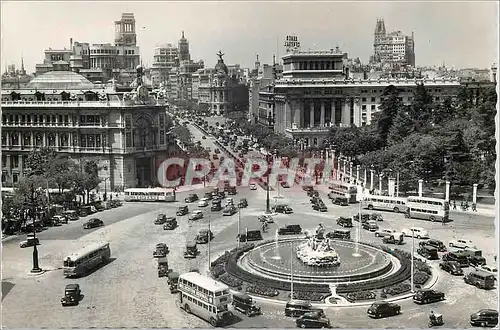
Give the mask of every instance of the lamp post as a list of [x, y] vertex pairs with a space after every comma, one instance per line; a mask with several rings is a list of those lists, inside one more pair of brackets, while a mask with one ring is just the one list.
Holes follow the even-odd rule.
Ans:
[[382, 181], [383, 175], [381, 172], [379, 175], [379, 195], [382, 195]]
[[[208, 252], [208, 269], [210, 273], [211, 265], [211, 248], [210, 244], [211, 232], [211, 216], [209, 213], [208, 220], [208, 236], [209, 234], [208, 240], [208, 244], [207, 248]], [[239, 242], [239, 239], [238, 240]]]
[[349, 180], [350, 185], [353, 181], [352, 177], [353, 175], [353, 163], [351, 160], [349, 164], [350, 165]]
[[[374, 182], [374, 170], [372, 167], [370, 170], [370, 188], [371, 192], [373, 190]], [[372, 166], [373, 168], [373, 165]]]
[[268, 166], [267, 180], [266, 195], [266, 213], [268, 214], [272, 213], [270, 211], [270, 189], [269, 191], [270, 178], [269, 159], [269, 154], [267, 154], [266, 158]]
[[293, 254], [293, 241], [291, 241], [290, 258], [290, 269], [291, 273], [290, 274], [291, 290], [291, 294], [290, 298], [293, 300], [294, 287], [293, 284], [293, 259], [294, 261]]
[[104, 177], [104, 192], [103, 201], [106, 202], [107, 200], [107, 181], [109, 178], [110, 177], [106, 177], [105, 179]]
[[356, 168], [356, 185], [359, 185], [359, 177], [360, 165], [357, 165]]
[[38, 252], [37, 247], [36, 229], [35, 220], [36, 211], [35, 196], [35, 189], [32, 182], [31, 187], [31, 209], [31, 213], [33, 229], [33, 238], [34, 242], [33, 249], [33, 268], [31, 269], [31, 273], [38, 273], [42, 272], [42, 270], [39, 266]]
[[412, 242], [411, 259], [411, 292], [414, 293], [414, 244], [415, 236], [414, 238], [414, 233], [412, 230]]
[[399, 197], [399, 189], [400, 175], [399, 171], [397, 171], [396, 176], [396, 197]]

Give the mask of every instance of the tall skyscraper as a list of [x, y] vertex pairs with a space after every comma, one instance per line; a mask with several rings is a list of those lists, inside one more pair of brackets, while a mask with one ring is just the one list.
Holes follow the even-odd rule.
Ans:
[[184, 31], [182, 31], [182, 35], [181, 38], [178, 43], [179, 57], [179, 61], [181, 62], [185, 61], [189, 61], [190, 59], [189, 47], [189, 43], [187, 39], [186, 39], [184, 35]]
[[415, 66], [414, 39], [413, 32], [411, 37], [404, 35], [401, 31], [397, 31], [386, 33], [385, 23], [383, 19], [377, 19], [374, 34], [374, 54], [370, 59], [370, 63], [394, 64]]

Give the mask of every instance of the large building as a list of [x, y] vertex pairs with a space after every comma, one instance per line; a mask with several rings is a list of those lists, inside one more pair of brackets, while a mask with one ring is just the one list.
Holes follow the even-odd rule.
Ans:
[[[224, 54], [219, 51], [217, 55], [219, 59], [213, 71], [208, 71], [202, 73], [203, 79], [203, 83], [200, 81], [198, 88], [198, 95], [204, 95], [198, 99], [198, 104], [207, 104], [212, 113], [219, 115], [223, 114], [230, 115], [241, 115], [246, 116], [248, 109], [248, 86], [244, 83], [239, 75], [244, 72], [237, 66], [231, 66], [231, 70], [224, 62], [223, 58]], [[207, 79], [206, 73], [210, 72]], [[204, 98], [209, 94], [209, 99]], [[201, 75], [198, 71], [196, 75]]]
[[57, 49], [50, 49], [45, 50], [45, 57], [42, 64], [36, 64], [36, 76], [52, 71], [71, 71], [80, 74], [93, 82], [106, 82], [112, 79], [124, 84], [129, 84], [135, 77], [135, 69], [140, 63], [140, 52], [137, 44], [137, 40], [134, 15], [131, 13], [123, 13], [121, 20], [114, 22], [115, 26], [115, 37], [114, 44], [109, 43], [99, 44], [79, 43], [70, 38], [69, 48]]
[[1, 84], [2, 88], [20, 88], [28, 84], [33, 77], [27, 74], [24, 66], [24, 62], [21, 58], [21, 69], [16, 69], [15, 64], [12, 64], [7, 67], [5, 72], [1, 75]]
[[423, 84], [433, 96], [436, 101], [444, 100], [448, 96], [455, 96], [460, 86], [459, 80], [455, 78], [423, 79], [397, 79], [393, 78], [367, 79], [355, 79], [349, 78], [343, 63], [345, 55], [338, 48], [325, 51], [303, 51], [297, 50], [283, 56], [283, 77], [276, 80], [259, 92], [259, 115], [261, 122], [266, 123], [270, 117], [276, 132], [284, 133], [298, 143], [303, 143], [310, 146], [320, 146], [327, 137], [332, 126], [347, 127], [352, 125], [361, 126], [370, 124], [374, 114], [378, 112], [384, 89], [390, 85], [396, 86], [400, 91], [401, 100], [406, 103], [411, 102], [417, 84]]
[[374, 54], [369, 62], [387, 64], [392, 67], [405, 66], [415, 66], [414, 37], [413, 32], [411, 37], [404, 35], [401, 31], [397, 31], [386, 33], [385, 23], [383, 19], [381, 19], [376, 21], [376, 26], [374, 34]]
[[179, 53], [178, 49], [171, 44], [167, 44], [156, 47], [154, 51], [153, 62], [151, 72], [153, 86], [158, 86], [161, 84], [167, 85], [168, 81], [169, 74], [173, 67], [177, 67], [179, 64]]
[[54, 71], [40, 75], [30, 81], [26, 88], [18, 89], [2, 90], [1, 96], [2, 116], [2, 184], [12, 185], [18, 182], [26, 170], [26, 160], [30, 151], [43, 147], [48, 147], [68, 155], [73, 159], [82, 161], [95, 160], [99, 167], [99, 175], [111, 190], [132, 187], [145, 187], [155, 184], [158, 165], [166, 158], [169, 150], [173, 145], [169, 133], [170, 121], [166, 113], [166, 106], [163, 90], [151, 94], [143, 84], [143, 69], [139, 66], [136, 72], [137, 89], [127, 92], [119, 92], [111, 85], [106, 86], [93, 84], [83, 76], [70, 71]]

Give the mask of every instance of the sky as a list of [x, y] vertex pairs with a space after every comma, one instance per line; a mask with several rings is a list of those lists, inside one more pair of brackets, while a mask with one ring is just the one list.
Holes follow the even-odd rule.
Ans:
[[183, 30], [190, 44], [191, 59], [204, 60], [207, 67], [213, 67], [217, 61], [216, 53], [220, 48], [225, 54], [224, 59], [227, 64], [239, 64], [243, 67], [253, 68], [257, 53], [262, 63], [272, 63], [273, 53], [282, 56], [284, 52], [284, 40], [287, 35], [297, 35], [304, 49], [330, 49], [338, 46], [352, 58], [358, 57], [365, 63], [373, 52], [373, 35], [377, 18], [384, 18], [387, 32], [398, 30], [409, 36], [414, 32], [415, 42], [416, 65], [443, 65], [458, 68], [488, 68], [498, 59], [498, 26], [499, 22], [497, 1], [479, 2], [305, 2], [277, 1], [273, 2], [185, 1], [174, 2], [66, 1], [57, 2], [39, 1], [1, 1], [1, 63], [3, 72], [7, 64], [15, 64], [19, 68], [22, 56], [28, 73], [34, 72], [36, 63], [42, 63], [45, 49], [49, 48], [56, 49], [69, 48], [70, 40], [93, 43], [114, 43], [114, 21], [120, 19], [123, 12], [135, 13], [137, 37], [143, 63], [147, 66], [151, 63], [155, 47], [160, 44], [170, 43], [177, 44]]

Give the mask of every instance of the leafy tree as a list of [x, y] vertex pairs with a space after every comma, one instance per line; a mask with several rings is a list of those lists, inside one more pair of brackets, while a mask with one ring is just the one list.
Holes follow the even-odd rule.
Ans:
[[409, 114], [408, 107], [400, 110], [394, 119], [393, 124], [390, 128], [389, 133], [387, 137], [387, 143], [390, 147], [403, 141], [411, 134], [415, 131], [414, 120], [413, 121]]
[[83, 171], [77, 173], [74, 178], [74, 186], [75, 192], [82, 196], [89, 204], [90, 198], [90, 192], [98, 186], [101, 181], [98, 175], [98, 167], [95, 161], [86, 161], [83, 167]]
[[193, 143], [193, 137], [190, 131], [187, 127], [181, 126], [175, 126], [171, 131], [174, 136], [181, 142], [185, 145], [189, 145]]
[[26, 167], [30, 169], [30, 173], [33, 175], [42, 175], [46, 174], [48, 168], [51, 161], [56, 158], [57, 152], [50, 148], [44, 147], [38, 150], [33, 150], [28, 156], [26, 162]]
[[433, 112], [433, 100], [431, 95], [427, 91], [423, 84], [419, 84], [416, 88], [414, 94], [414, 98], [412, 103], [408, 108], [408, 114], [413, 121], [414, 122], [413, 126], [417, 132], [425, 132], [432, 126]]
[[454, 114], [456, 110], [453, 105], [453, 101], [450, 99], [452, 98], [446, 97], [442, 103], [437, 105], [434, 112], [433, 119], [433, 123], [436, 125], [442, 125], [446, 123], [454, 118]]
[[73, 183], [73, 179], [77, 171], [76, 164], [72, 160], [65, 156], [59, 154], [53, 159], [52, 159], [48, 165], [47, 171], [46, 173], [50, 181], [56, 185], [60, 192], [63, 192], [64, 189], [68, 189], [72, 188]]
[[382, 101], [375, 119], [374, 123], [376, 126], [381, 139], [381, 142], [385, 145], [390, 128], [393, 126], [393, 121], [396, 116], [399, 112], [402, 109], [403, 105], [399, 97], [399, 92], [394, 85], [389, 85], [384, 91], [382, 95]]

